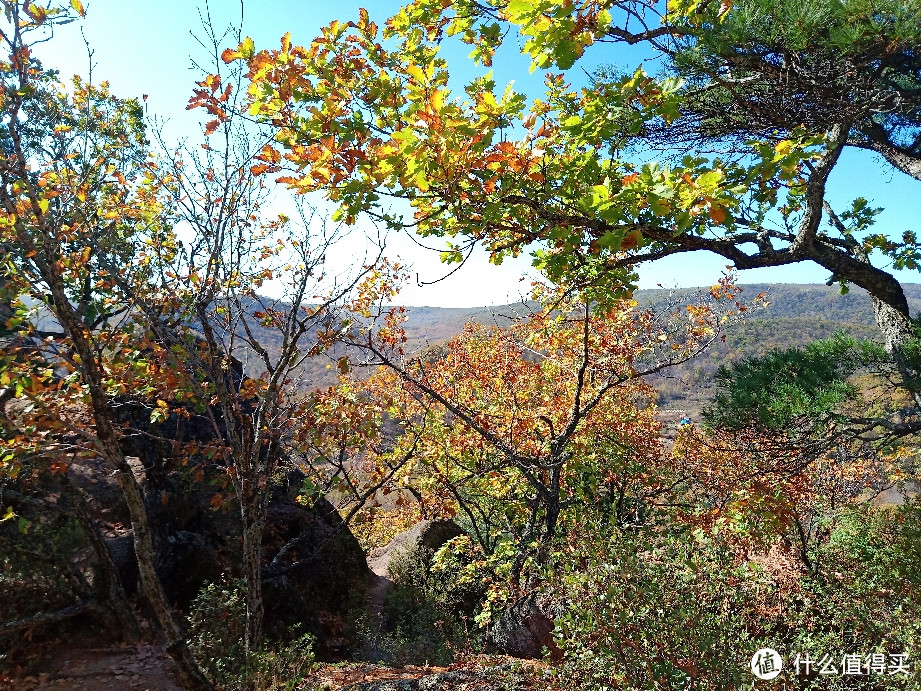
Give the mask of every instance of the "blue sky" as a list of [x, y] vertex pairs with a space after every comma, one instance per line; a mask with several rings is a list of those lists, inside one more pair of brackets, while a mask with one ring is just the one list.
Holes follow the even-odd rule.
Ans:
[[[89, 64], [83, 35], [93, 49], [94, 81], [108, 80], [118, 96], [147, 96], [148, 112], [168, 119], [165, 132], [169, 139], [197, 138], [200, 126], [198, 113], [184, 110], [198, 73], [191, 68], [191, 57], [206, 58], [190, 32], [201, 33], [200, 11], [206, 7], [191, 0], [85, 0], [87, 19], [57, 29], [53, 39], [35, 50], [48, 66], [60, 69], [64, 76], [87, 73]], [[921, 213], [918, 183], [878, 162], [873, 155], [848, 151], [830, 181], [830, 200], [841, 208], [860, 195], [887, 209], [879, 218], [879, 228], [897, 235], [914, 226]], [[329, 3], [310, 0], [247, 0], [243, 9], [244, 33], [253, 37], [257, 47], [276, 47], [280, 36], [289, 30], [295, 43], [308, 43], [322, 26], [335, 19], [356, 19], [359, 7], [366, 7], [379, 24], [401, 4], [392, 0], [338, 0]], [[498, 267], [489, 265], [484, 254], [478, 252], [466, 266], [445, 281], [421, 287], [409, 285], [402, 294], [406, 304], [456, 307], [505, 303], [516, 300], [527, 285], [519, 280], [530, 268], [527, 256]], [[641, 269], [641, 287], [710, 285], [719, 277], [726, 261], [708, 254], [689, 254], [666, 259]], [[499, 85], [514, 80], [517, 89], [533, 95], [540, 93], [541, 74], [529, 75], [527, 59], [516, 52], [514, 40], [496, 62], [493, 73]], [[406, 237], [389, 238], [388, 254], [410, 262], [422, 281], [435, 280], [450, 270], [437, 262], [437, 255], [421, 250]], [[825, 282], [828, 271], [807, 263], [794, 266], [742, 272], [741, 282]], [[606, 61], [631, 70], [642, 60], [643, 53], [603, 47], [576, 65], [580, 71]], [[212, 0], [208, 7], [215, 28], [240, 20], [241, 4], [235, 0]], [[447, 47], [452, 74], [466, 79], [475, 69], [466, 59], [463, 47]], [[898, 272], [902, 281], [916, 282], [920, 278], [916, 272]], [[350, 252], [363, 253], [363, 243], [357, 243], [338, 260], [345, 264]]]

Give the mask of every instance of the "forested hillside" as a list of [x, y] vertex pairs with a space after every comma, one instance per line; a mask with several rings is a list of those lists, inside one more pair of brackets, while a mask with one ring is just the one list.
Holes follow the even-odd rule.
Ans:
[[[727, 329], [726, 340], [715, 343], [709, 350], [693, 360], [674, 367], [667, 374], [651, 379], [660, 394], [659, 405], [665, 409], [677, 409], [694, 417], [714, 392], [712, 376], [718, 368], [748, 357], [762, 356], [774, 349], [803, 346], [815, 340], [827, 338], [840, 331], [859, 339], [880, 339], [871, 300], [864, 290], [854, 289], [843, 295], [837, 288], [820, 285], [752, 284], [745, 285], [743, 294], [765, 292], [770, 303], [767, 307], [750, 312], [743, 321]], [[904, 288], [913, 314], [917, 314], [921, 305], [921, 284], [906, 284]], [[656, 300], [655, 291], [639, 291], [638, 300]]]
[[[658, 400], [660, 408], [679, 411], [665, 416], [669, 420], [684, 413], [695, 416], [712, 392], [712, 376], [720, 365], [729, 364], [746, 357], [762, 356], [773, 349], [804, 345], [842, 331], [858, 339], [879, 339], [879, 334], [870, 298], [861, 288], [855, 288], [844, 294], [835, 286], [793, 284], [745, 284], [741, 296], [748, 297], [764, 292], [770, 305], [749, 312], [745, 319], [727, 328], [725, 341], [715, 342], [700, 355], [649, 379], [660, 394]], [[509, 318], [527, 313], [534, 305], [513, 304], [505, 306], [464, 308], [407, 307], [406, 331], [408, 352], [416, 353], [445, 341], [462, 331], [468, 321], [503, 326], [509, 324]], [[639, 290], [634, 296], [641, 308], [670, 296], [692, 294], [695, 290]], [[330, 357], [325, 364], [315, 363], [308, 379], [320, 385], [329, 385], [335, 381], [334, 358]], [[921, 284], [905, 284], [904, 289], [914, 315], [921, 309]]]

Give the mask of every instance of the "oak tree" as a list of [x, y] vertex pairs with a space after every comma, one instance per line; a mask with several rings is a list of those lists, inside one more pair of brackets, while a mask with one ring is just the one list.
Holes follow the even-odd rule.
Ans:
[[[82, 13], [82, 5], [41, 7], [27, 2], [7, 2], [2, 5], [8, 21], [0, 36], [5, 47], [0, 92], [3, 155], [0, 164], [0, 195], [5, 303], [12, 316], [5, 326], [29, 340], [46, 364], [34, 372], [17, 368], [13, 389], [16, 396], [26, 398], [28, 411], [37, 410], [50, 427], [10, 438], [14, 452], [3, 459], [15, 464], [18, 448], [40, 445], [44, 435], [66, 432], [79, 454], [94, 454], [105, 461], [122, 490], [130, 515], [142, 591], [189, 688], [210, 688], [191, 655], [156, 572], [150, 524], [140, 482], [121, 445], [121, 424], [112, 400], [132, 380], [143, 379], [146, 362], [139, 348], [147, 332], [131, 318], [136, 306], [117, 284], [145, 285], [154, 282], [146, 257], [163, 232], [159, 184], [149, 173], [141, 104], [111, 96], [105, 84], [98, 86], [76, 79], [69, 89], [31, 55], [31, 48], [53, 25]], [[38, 321], [27, 313], [37, 305], [44, 318]], [[55, 327], [41, 333], [50, 318]]]
[[364, 356], [359, 362], [382, 366], [369, 386], [393, 393], [388, 413], [418, 445], [418, 454], [402, 481], [416, 487], [433, 513], [462, 516], [484, 553], [509, 552], [509, 581], [518, 589], [526, 562], [546, 563], [552, 545], [578, 512], [609, 508], [618, 523], [666, 493], [656, 470], [662, 457], [653, 393], [641, 378], [694, 357], [721, 335], [724, 328], [747, 309], [729, 276], [692, 302], [667, 303], [643, 310], [632, 300], [619, 301], [601, 311], [559, 289], [538, 288], [537, 295], [544, 302], [533, 312], [512, 320], [503, 328], [472, 324], [442, 347], [415, 357], [403, 351], [402, 310], [391, 309], [375, 314], [376, 322], [351, 337]]
[[[671, 255], [707, 250], [725, 258], [738, 269], [782, 266], [808, 261], [829, 269], [833, 281], [863, 287], [873, 297], [881, 333], [917, 403], [918, 364], [910, 352], [915, 335], [899, 281], [880, 262], [916, 269], [918, 246], [914, 232], [874, 228], [877, 210], [861, 197], [842, 207], [829, 202], [828, 181], [847, 147], [875, 150], [895, 169], [918, 178], [919, 39], [916, 3], [765, 2], [675, 2], [665, 8], [634, 3], [560, 0], [415, 0], [379, 27], [364, 10], [354, 22], [335, 21], [308, 45], [296, 45], [287, 34], [278, 50], [257, 50], [250, 38], [224, 53], [225, 60], [247, 62], [252, 114], [277, 127], [276, 143], [264, 149], [267, 171], [300, 192], [322, 190], [348, 221], [366, 212], [423, 235], [448, 238], [444, 260], [460, 262], [475, 243], [484, 244], [495, 262], [529, 249], [549, 277], [591, 288], [596, 299], [613, 297], [633, 281], [632, 266]], [[472, 46], [472, 60], [487, 66], [516, 32], [533, 68], [546, 69], [545, 95], [530, 102], [510, 87], [498, 87], [488, 72], [472, 79], [460, 90], [453, 88], [442, 42], [459, 40]], [[575, 89], [571, 71], [588, 54], [604, 59], [606, 47], [640, 45], [666, 61], [660, 74], [599, 69]], [[413, 210], [412, 219], [384, 210], [387, 197], [407, 200]]]

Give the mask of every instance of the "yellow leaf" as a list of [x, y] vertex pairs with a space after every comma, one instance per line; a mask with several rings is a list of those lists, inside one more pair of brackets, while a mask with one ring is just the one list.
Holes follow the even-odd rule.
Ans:
[[71, 0], [71, 6], [81, 17], [85, 17], [85, 10], [81, 0]]
[[794, 146], [793, 142], [789, 140], [782, 140], [775, 145], [775, 152], [781, 156], [785, 156], [791, 152]]
[[425, 74], [421, 68], [417, 64], [411, 63], [406, 66], [406, 71], [411, 78], [415, 81], [419, 83], [425, 83]]
[[443, 109], [444, 105], [444, 100], [445, 94], [443, 90], [437, 90], [432, 92], [429, 99], [433, 112], [439, 112]]

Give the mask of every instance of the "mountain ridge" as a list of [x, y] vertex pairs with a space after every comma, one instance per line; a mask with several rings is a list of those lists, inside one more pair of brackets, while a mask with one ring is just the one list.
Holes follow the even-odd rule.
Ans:
[[[659, 392], [659, 407], [697, 413], [712, 393], [710, 382], [718, 367], [746, 357], [762, 355], [773, 349], [796, 346], [843, 331], [856, 338], [874, 339], [879, 337], [871, 300], [866, 292], [856, 286], [843, 296], [837, 287], [817, 284], [757, 284], [741, 284], [741, 301], [749, 302], [762, 292], [767, 294], [768, 306], [752, 310], [744, 320], [728, 328], [725, 341], [716, 343], [702, 355], [649, 380]], [[407, 339], [405, 348], [408, 353], [417, 353], [448, 340], [462, 330], [468, 321], [500, 325], [535, 308], [535, 303], [515, 303], [503, 305], [470, 307], [407, 306], [405, 327]], [[337, 348], [323, 356], [311, 359], [304, 368], [304, 384], [313, 387], [331, 386], [337, 382], [335, 360], [344, 353]], [[708, 286], [698, 288], [637, 290], [634, 296], [640, 306], [648, 306], [667, 297], [678, 298], [710, 291]], [[921, 284], [903, 284], [912, 315], [921, 314]], [[271, 333], [266, 330], [265, 339], [271, 342]]]

